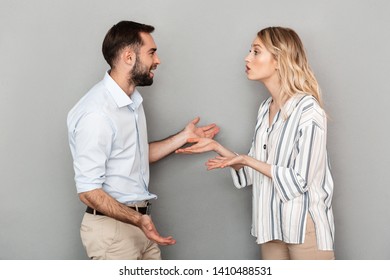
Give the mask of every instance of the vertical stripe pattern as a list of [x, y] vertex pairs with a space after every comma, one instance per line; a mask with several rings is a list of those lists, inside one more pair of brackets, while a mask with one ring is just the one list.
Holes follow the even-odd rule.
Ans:
[[234, 185], [239, 188], [253, 185], [253, 199], [252, 234], [256, 237], [259, 244], [274, 240], [281, 240], [287, 243], [300, 244], [304, 242], [307, 215], [310, 214], [316, 227], [317, 242], [319, 250], [333, 250], [334, 244], [334, 221], [331, 202], [333, 194], [333, 181], [326, 149], [327, 125], [325, 113], [314, 98], [308, 95], [298, 94], [288, 100], [282, 109], [276, 115], [271, 125], [269, 125], [269, 107], [272, 100], [271, 97], [264, 101], [259, 108], [257, 123], [249, 155], [271, 165], [272, 179], [248, 167], [242, 169], [238, 171], [231, 169]]

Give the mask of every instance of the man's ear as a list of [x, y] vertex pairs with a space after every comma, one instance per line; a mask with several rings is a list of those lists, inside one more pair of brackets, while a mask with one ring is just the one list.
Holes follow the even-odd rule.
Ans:
[[121, 57], [122, 61], [128, 65], [132, 68], [135, 64], [136, 58], [136, 54], [133, 49], [126, 47], [122, 52]]

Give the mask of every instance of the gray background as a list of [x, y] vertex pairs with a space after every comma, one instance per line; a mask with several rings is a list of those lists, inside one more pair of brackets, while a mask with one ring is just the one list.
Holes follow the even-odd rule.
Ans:
[[[388, 128], [390, 40], [389, 1], [315, 1], [309, 0], [287, 1], [194, 1], [173, 0], [111, 1], [54, 1], [50, 0], [22, 1], [8, 1], [0, 0], [0, 154], [1, 185], [0, 192], [0, 259], [86, 259], [79, 235], [79, 226], [85, 207], [78, 199], [74, 185], [72, 162], [67, 140], [66, 116], [68, 111], [89, 88], [101, 79], [108, 67], [101, 55], [101, 43], [106, 32], [115, 23], [121, 20], [133, 20], [155, 25], [154, 36], [162, 63], [156, 73], [154, 86], [140, 89], [145, 101], [150, 140], [157, 140], [177, 132], [198, 114], [202, 124], [217, 122], [221, 128], [218, 140], [236, 152], [244, 153], [249, 149], [259, 103], [268, 96], [261, 84], [248, 81], [244, 72], [244, 59], [258, 30], [269, 25], [289, 26], [296, 30], [304, 42], [312, 66], [323, 90], [326, 108], [329, 114], [328, 148], [332, 163], [335, 184], [334, 207], [336, 226], [336, 258], [341, 259], [390, 259], [390, 192], [388, 174], [390, 150]], [[260, 257], [258, 247], [249, 233], [251, 217], [251, 189], [234, 189], [228, 170], [206, 171], [204, 163], [213, 154], [195, 155], [173, 155], [152, 166], [150, 190], [160, 197], [154, 204], [153, 218], [162, 235], [172, 234], [177, 240], [177, 245], [162, 248], [164, 259], [256, 259]]]

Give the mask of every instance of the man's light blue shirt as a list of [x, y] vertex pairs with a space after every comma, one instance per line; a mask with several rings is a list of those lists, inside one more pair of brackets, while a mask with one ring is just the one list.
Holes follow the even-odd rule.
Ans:
[[94, 86], [69, 112], [67, 122], [70, 147], [74, 162], [75, 180], [78, 194], [100, 188], [121, 203], [127, 204], [156, 198], [156, 195], [149, 193], [148, 189], [149, 179], [149, 150], [146, 121], [142, 103], [143, 99], [137, 90], [129, 97], [110, 76], [107, 72], [103, 80]]

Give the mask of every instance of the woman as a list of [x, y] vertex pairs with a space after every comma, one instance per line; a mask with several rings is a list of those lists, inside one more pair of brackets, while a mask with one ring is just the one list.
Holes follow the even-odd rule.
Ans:
[[212, 139], [201, 138], [187, 139], [193, 146], [177, 150], [177, 153], [200, 153], [214, 150], [219, 156], [207, 162], [208, 169], [231, 167], [233, 181], [236, 187], [241, 188], [253, 184], [253, 205], [252, 232], [261, 246], [262, 259], [334, 259], [334, 222], [332, 210], [333, 181], [331, 176], [326, 147], [327, 129], [326, 115], [322, 105], [320, 90], [317, 81], [308, 64], [303, 45], [298, 35], [292, 29], [280, 27], [271, 27], [261, 30], [253, 41], [250, 52], [246, 58], [246, 72], [248, 79], [263, 82], [271, 96], [260, 105], [252, 146], [248, 155], [239, 155], [231, 151]]

